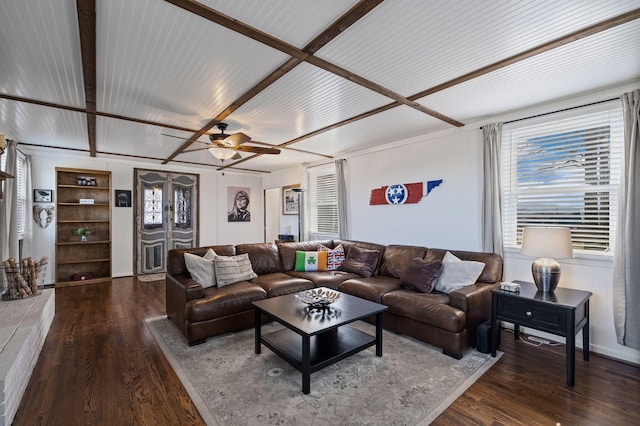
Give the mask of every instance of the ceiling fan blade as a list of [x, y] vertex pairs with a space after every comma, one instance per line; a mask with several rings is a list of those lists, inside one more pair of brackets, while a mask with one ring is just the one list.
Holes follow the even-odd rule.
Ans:
[[230, 148], [238, 151], [255, 153], [262, 154], [280, 154], [281, 151], [279, 149], [271, 148], [266, 148], [254, 146], [241, 145], [240, 147]]
[[240, 133], [235, 133], [230, 135], [221, 142], [226, 146], [231, 147], [237, 147], [243, 143], [250, 141], [251, 139], [249, 136], [243, 133], [239, 132]]
[[237, 160], [242, 159], [242, 157], [239, 153], [239, 152], [236, 151], [235, 155], [232, 158], [231, 156], [231, 160]]

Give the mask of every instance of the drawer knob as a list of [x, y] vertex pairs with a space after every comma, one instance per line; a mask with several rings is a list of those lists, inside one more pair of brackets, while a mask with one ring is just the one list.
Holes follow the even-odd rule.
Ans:
[[526, 314], [526, 316], [530, 317], [532, 316], [532, 312], [531, 311], [527, 311]]

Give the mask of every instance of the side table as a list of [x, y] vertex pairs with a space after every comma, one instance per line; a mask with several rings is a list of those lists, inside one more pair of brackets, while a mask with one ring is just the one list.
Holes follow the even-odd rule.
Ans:
[[500, 320], [513, 323], [515, 340], [519, 338], [520, 325], [546, 332], [566, 338], [566, 372], [567, 386], [574, 387], [575, 377], [575, 336], [579, 331], [583, 330], [582, 338], [583, 342], [583, 359], [589, 361], [589, 300], [592, 292], [562, 288], [558, 288], [552, 293], [541, 293], [534, 284], [520, 281], [513, 281], [521, 285], [521, 292], [511, 292], [499, 289], [492, 290], [492, 314], [491, 318], [492, 330], [491, 355], [496, 356], [496, 344], [499, 332], [496, 321]]

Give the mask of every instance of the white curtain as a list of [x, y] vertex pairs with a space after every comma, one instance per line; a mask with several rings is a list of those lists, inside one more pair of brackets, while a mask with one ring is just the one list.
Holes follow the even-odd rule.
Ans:
[[[5, 188], [3, 198], [0, 203], [0, 262], [10, 258], [19, 259], [18, 220], [17, 200], [18, 195], [17, 184], [17, 179], [14, 177], [5, 180]], [[6, 172], [16, 177], [17, 165], [17, 143], [11, 140], [7, 140], [6, 153]]]
[[23, 169], [24, 181], [26, 195], [25, 202], [23, 233], [23, 258], [34, 257], [33, 246], [33, 196], [32, 179], [31, 156], [26, 154]]
[[496, 253], [503, 257], [502, 217], [501, 216], [502, 212], [500, 164], [502, 131], [503, 123], [488, 124], [483, 126], [483, 151], [484, 173], [483, 198], [483, 251]]
[[640, 195], [640, 147], [639, 143], [640, 123], [640, 89], [621, 95], [623, 108], [624, 130], [624, 155], [623, 174], [621, 179], [617, 228], [614, 255], [613, 288], [614, 320], [618, 343], [636, 349], [640, 349]]
[[348, 200], [346, 188], [345, 165], [347, 160], [343, 159], [339, 159], [335, 161], [336, 180], [337, 190], [338, 214], [339, 238], [345, 240], [349, 238], [349, 234], [348, 217], [347, 213], [348, 209]]

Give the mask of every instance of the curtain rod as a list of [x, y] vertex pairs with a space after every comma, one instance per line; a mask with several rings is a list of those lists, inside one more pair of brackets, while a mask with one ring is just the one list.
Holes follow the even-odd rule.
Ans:
[[[554, 111], [543, 113], [521, 118], [516, 119], [503, 122], [503, 124], [508, 124], [544, 116], [558, 113], [572, 110], [586, 107], [618, 100], [620, 99], [620, 97], [612, 98], [594, 102], [576, 106], [566, 108]], [[482, 126], [478, 129], [482, 130]]]

